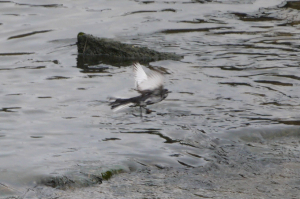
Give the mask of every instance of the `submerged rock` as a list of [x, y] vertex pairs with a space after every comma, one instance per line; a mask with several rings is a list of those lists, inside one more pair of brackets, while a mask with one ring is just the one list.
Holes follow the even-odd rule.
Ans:
[[284, 5], [283, 8], [290, 8], [300, 10], [300, 2], [298, 1], [287, 1], [282, 4]]
[[64, 190], [77, 188], [91, 186], [97, 184], [101, 184], [102, 182], [102, 177], [101, 173], [99, 174], [91, 174], [80, 172], [70, 172], [61, 176], [50, 176], [46, 178], [44, 178], [40, 184]]
[[[294, 127], [289, 129], [279, 130], [275, 130], [271, 128], [257, 130], [247, 129], [232, 131], [228, 132], [223, 138], [211, 139], [205, 135], [196, 134], [191, 137], [182, 144], [192, 146], [208, 152], [203, 156], [193, 154], [206, 160], [206, 164], [200, 166], [192, 167], [184, 164], [185, 168], [162, 167], [155, 165], [143, 165], [139, 169], [124, 172], [119, 169], [112, 169], [105, 171], [96, 168], [88, 169], [89, 174], [82, 174], [82, 172], [76, 172], [52, 179], [56, 186], [49, 184], [42, 184], [27, 191], [22, 197], [13, 197], [14, 199], [27, 198], [54, 198], [63, 199], [70, 198], [74, 199], [89, 198], [105, 198], [109, 199], [124, 198], [184, 198], [188, 199], [199, 198], [298, 198], [299, 194], [299, 175], [300, 171], [299, 162], [299, 128]], [[89, 186], [85, 183], [86, 177], [91, 180], [96, 174], [97, 178], [103, 178], [103, 184], [93, 186]], [[73, 186], [76, 182], [80, 182], [81, 186]], [[191, 155], [194, 153], [187, 152]], [[79, 187], [82, 189], [74, 189]], [[202, 143], [198, 142], [201, 139]]]
[[[77, 188], [87, 187], [99, 184], [102, 184], [103, 179], [104, 180], [109, 180], [112, 176], [116, 174], [122, 173], [125, 171], [122, 169], [111, 169], [104, 171], [103, 172], [101, 168], [96, 168], [90, 169], [86, 168], [82, 168], [82, 170], [78, 170], [70, 171], [61, 175], [54, 176], [50, 176], [43, 178], [39, 184], [39, 185], [46, 186], [58, 189], [65, 190]], [[84, 170], [86, 171], [81, 171]]]

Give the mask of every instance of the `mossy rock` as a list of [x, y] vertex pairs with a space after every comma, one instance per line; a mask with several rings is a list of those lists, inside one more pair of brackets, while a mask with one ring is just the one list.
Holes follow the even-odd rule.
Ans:
[[179, 60], [183, 58], [183, 56], [172, 53], [158, 52], [154, 50], [150, 49], [146, 47], [142, 47], [134, 45], [121, 43], [121, 42], [106, 38], [102, 38], [96, 37], [92, 35], [80, 32], [77, 36], [77, 41], [78, 53], [82, 55], [96, 56], [105, 56], [125, 60], [136, 60], [134, 61], [145, 60], [153, 61], [158, 60]]

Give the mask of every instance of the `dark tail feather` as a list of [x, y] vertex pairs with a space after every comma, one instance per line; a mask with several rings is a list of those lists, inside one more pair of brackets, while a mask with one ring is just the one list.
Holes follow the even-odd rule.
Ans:
[[130, 106], [134, 104], [130, 101], [130, 99], [113, 98], [110, 98], [110, 100], [115, 99], [115, 101], [109, 103], [109, 106], [110, 104], [112, 110], [117, 111]]

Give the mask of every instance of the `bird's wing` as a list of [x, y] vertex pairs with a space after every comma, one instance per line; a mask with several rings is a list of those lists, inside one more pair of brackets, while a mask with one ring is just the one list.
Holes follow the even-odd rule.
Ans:
[[146, 74], [141, 65], [137, 63], [137, 64], [134, 65], [135, 75], [136, 88], [138, 91], [151, 90], [155, 89], [159, 87], [163, 86], [164, 80], [164, 78], [162, 74], [158, 72], [154, 71], [149, 72], [148, 75]]
[[137, 90], [140, 84], [148, 79], [148, 76], [147, 75], [140, 64], [139, 63], [135, 63], [134, 65], [135, 79], [135, 86]]
[[162, 86], [163, 86], [164, 80], [164, 78], [162, 74], [158, 72], [154, 71], [152, 71], [148, 74], [148, 78], [147, 80], [142, 82], [139, 86], [138, 88], [140, 91], [149, 90], [153, 90], [158, 88]]

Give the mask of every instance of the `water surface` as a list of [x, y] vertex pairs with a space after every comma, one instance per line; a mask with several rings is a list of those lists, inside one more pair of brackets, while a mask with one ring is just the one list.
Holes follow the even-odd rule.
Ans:
[[[292, 4], [285, 6], [279, 0], [269, 1], [193, 1], [80, 1], [26, 1], [0, 1], [0, 84], [0, 95], [0, 183], [15, 189], [3, 189], [3, 195], [23, 191], [42, 176], [58, 175], [77, 165], [83, 166], [94, 165], [105, 168], [118, 164], [123, 168], [129, 168], [129, 162], [134, 162], [138, 165], [155, 165], [159, 167], [196, 167], [206, 164], [209, 158], [206, 141], [224, 136], [231, 140], [244, 133], [244, 129], [251, 129], [247, 136], [269, 129], [290, 129], [291, 125], [297, 129], [300, 123], [299, 114], [299, 53], [300, 21], [298, 8]], [[121, 62], [115, 66], [102, 63], [87, 66], [91, 70], [84, 70], [77, 62], [76, 36], [80, 31], [102, 37], [112, 38], [122, 42], [144, 46], [163, 52], [173, 52], [184, 55], [184, 59], [180, 61], [165, 60], [150, 63], [147, 67], [156, 67], [166, 74], [166, 88], [172, 91], [166, 100], [150, 107], [154, 112], [141, 119], [137, 108], [115, 113], [111, 111], [107, 104], [107, 97], [126, 94], [132, 95], [134, 83], [132, 69]]]

